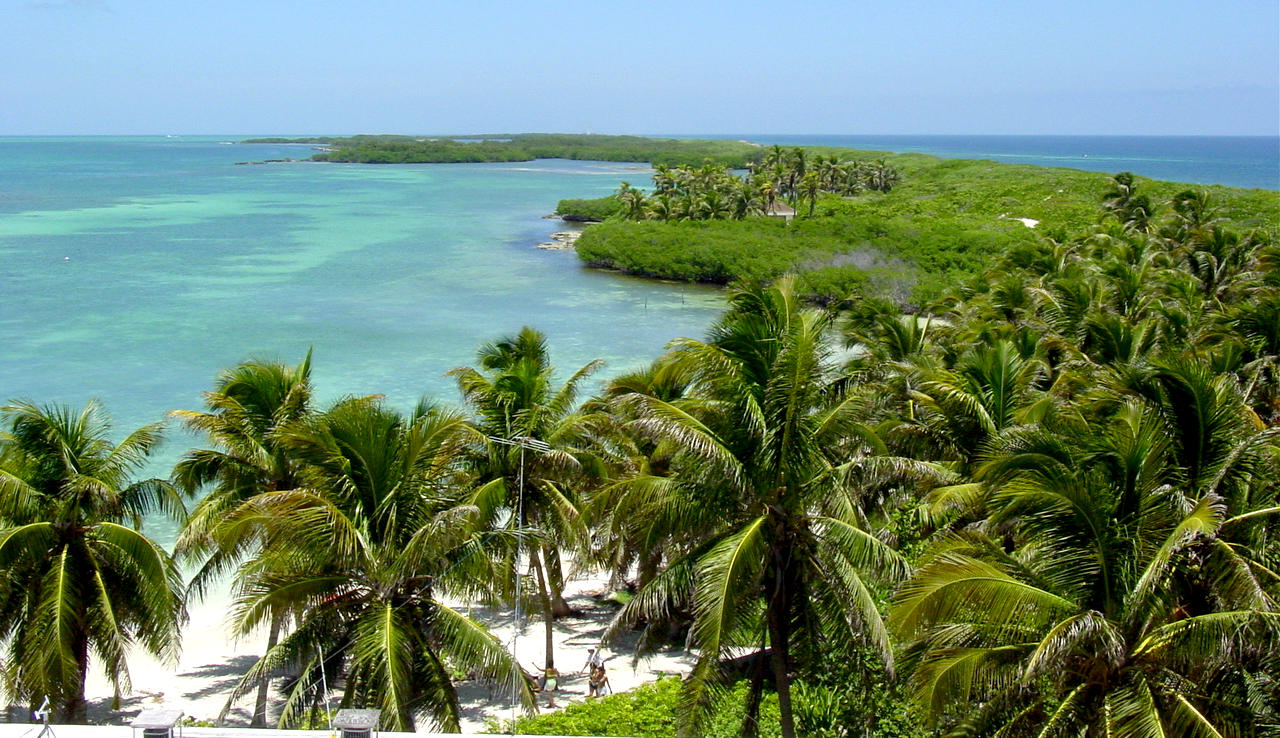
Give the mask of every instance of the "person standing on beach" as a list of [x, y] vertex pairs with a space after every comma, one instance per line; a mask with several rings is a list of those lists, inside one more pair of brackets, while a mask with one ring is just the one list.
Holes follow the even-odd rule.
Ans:
[[607, 681], [604, 664], [605, 661], [596, 647], [589, 647], [587, 659], [580, 672], [589, 671], [588, 691], [587, 698], [600, 697], [603, 686]]
[[596, 647], [589, 647], [588, 654], [586, 662], [580, 671], [582, 673], [595, 668], [603, 668], [605, 659], [602, 657]]
[[547, 696], [547, 708], [556, 708], [555, 699], [555, 693], [558, 687], [558, 670], [553, 667], [549, 668], [545, 668], [534, 665], [532, 669], [543, 672], [538, 679], [538, 687], [531, 691], [538, 692], [544, 692]]

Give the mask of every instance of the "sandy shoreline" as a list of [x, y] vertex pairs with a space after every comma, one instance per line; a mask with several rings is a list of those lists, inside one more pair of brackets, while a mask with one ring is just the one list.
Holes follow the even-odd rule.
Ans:
[[[139, 653], [128, 659], [133, 689], [122, 697], [120, 710], [112, 710], [112, 688], [104, 676], [91, 670], [86, 691], [90, 706], [90, 720], [96, 723], [127, 724], [140, 710], [164, 707], [182, 710], [187, 716], [202, 721], [216, 721], [233, 686], [262, 653], [267, 639], [265, 631], [237, 640], [230, 637], [226, 623], [231, 601], [229, 585], [212, 589], [204, 601], [190, 606], [190, 620], [184, 631], [183, 651], [177, 666], [167, 666]], [[586, 699], [587, 675], [580, 674], [589, 646], [596, 645], [616, 608], [594, 598], [608, 591], [606, 576], [585, 576], [572, 579], [566, 588], [566, 597], [576, 614], [555, 621], [555, 663], [563, 676], [556, 700], [559, 707]], [[693, 656], [677, 648], [633, 665], [634, 635], [611, 647], [604, 649], [611, 687], [621, 692], [665, 674], [686, 674], [693, 664]], [[476, 681], [459, 681], [458, 690], [463, 706], [463, 733], [480, 732], [488, 718], [505, 720], [511, 718], [511, 698], [504, 688], [492, 688]], [[517, 657], [526, 669], [543, 661], [544, 625], [536, 617], [529, 619], [516, 643]], [[511, 610], [474, 607], [471, 612], [475, 618], [485, 623], [500, 641], [510, 646], [512, 631]], [[252, 693], [235, 703], [224, 724], [242, 728], [250, 723], [253, 701]], [[435, 726], [421, 725], [419, 730], [429, 731]], [[545, 696], [538, 701], [545, 711]]]

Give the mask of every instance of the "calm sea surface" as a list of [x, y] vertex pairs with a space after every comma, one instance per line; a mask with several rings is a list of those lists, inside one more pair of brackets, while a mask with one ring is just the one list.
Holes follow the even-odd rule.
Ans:
[[839, 136], [759, 135], [743, 134], [716, 138], [742, 139], [773, 145], [822, 145], [901, 153], [923, 153], [949, 158], [980, 159], [1113, 173], [1128, 171], [1151, 178], [1170, 181], [1280, 190], [1280, 137], [1157, 136], [925, 136], [921, 135]]
[[[197, 408], [219, 370], [256, 355], [295, 362], [314, 346], [313, 376], [324, 402], [349, 394], [382, 393], [406, 411], [423, 393], [453, 404], [459, 397], [445, 371], [472, 362], [478, 345], [531, 324], [549, 336], [553, 360], [564, 377], [595, 357], [609, 362], [601, 377], [648, 363], [672, 337], [701, 335], [724, 303], [720, 290], [639, 280], [582, 268], [572, 253], [536, 249], [561, 222], [543, 219], [561, 197], [596, 197], [612, 192], [621, 179], [646, 180], [634, 165], [555, 161], [523, 164], [372, 166], [297, 163], [236, 166], [236, 161], [309, 156], [307, 146], [222, 145], [215, 139], [156, 138], [2, 139], [0, 145], [0, 397], [78, 405], [99, 397], [115, 419], [118, 436], [175, 408]], [[170, 464], [193, 440], [176, 434], [163, 461]]]
[[[381, 393], [406, 410], [422, 393], [456, 403], [457, 393], [444, 371], [472, 361], [477, 345], [530, 324], [549, 334], [554, 361], [564, 374], [597, 357], [610, 363], [604, 375], [645, 364], [674, 336], [700, 335], [724, 304], [717, 290], [637, 280], [581, 268], [572, 253], [536, 249], [560, 223], [540, 218], [562, 197], [594, 197], [610, 193], [622, 179], [645, 183], [648, 172], [636, 165], [555, 161], [520, 164], [377, 166], [306, 164], [235, 165], [235, 161], [307, 157], [308, 146], [227, 145], [214, 138], [0, 138], [0, 397], [78, 404], [99, 397], [116, 420], [118, 434], [176, 408], [198, 408], [217, 371], [255, 355], [295, 362], [314, 347], [314, 377], [324, 402], [349, 394]], [[1116, 171], [1180, 181], [1279, 188], [1276, 139], [1063, 138], [1053, 137], [866, 137], [734, 136], [772, 144], [824, 144]], [[176, 433], [157, 471], [194, 441]]]

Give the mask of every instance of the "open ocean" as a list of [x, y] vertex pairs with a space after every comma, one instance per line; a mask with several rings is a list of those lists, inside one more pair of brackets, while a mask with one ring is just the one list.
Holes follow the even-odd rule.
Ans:
[[[562, 224], [541, 218], [563, 197], [602, 197], [624, 180], [647, 184], [645, 166], [550, 160], [524, 164], [374, 166], [295, 163], [237, 166], [236, 161], [307, 157], [309, 146], [224, 144], [218, 137], [85, 137], [0, 139], [0, 397], [80, 405], [93, 396], [104, 401], [120, 435], [175, 408], [197, 408], [219, 370], [256, 355], [295, 362], [314, 348], [314, 378], [323, 402], [348, 394], [382, 393], [404, 410], [424, 393], [451, 404], [459, 399], [445, 371], [471, 362], [479, 344], [531, 324], [548, 334], [555, 364], [566, 373], [597, 357], [607, 359], [604, 376], [644, 364], [675, 336], [700, 335], [724, 305], [720, 290], [647, 281], [582, 268], [572, 253], [534, 247]], [[1126, 170], [1161, 179], [1280, 189], [1277, 139], [1041, 137], [865, 137], [733, 136], [773, 144], [825, 144], [1115, 171]], [[177, 433], [155, 470], [160, 474], [193, 440]]]

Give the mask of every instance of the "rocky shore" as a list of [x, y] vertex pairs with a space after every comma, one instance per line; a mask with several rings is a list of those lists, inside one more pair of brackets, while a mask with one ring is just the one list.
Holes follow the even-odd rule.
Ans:
[[572, 230], [570, 231], [560, 231], [550, 234], [550, 241], [538, 243], [537, 247], [541, 249], [550, 250], [571, 250], [575, 248], [575, 243], [582, 234], [582, 230]]

